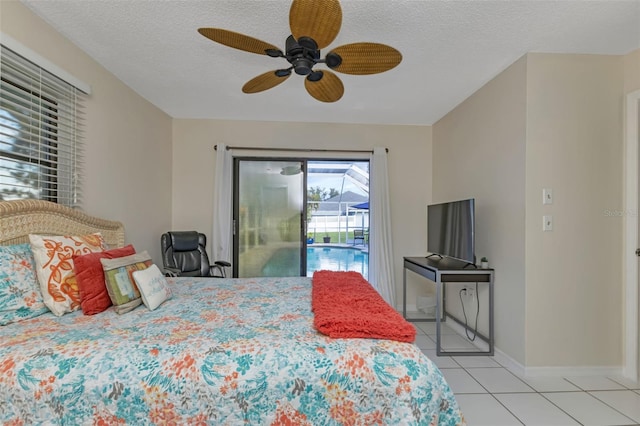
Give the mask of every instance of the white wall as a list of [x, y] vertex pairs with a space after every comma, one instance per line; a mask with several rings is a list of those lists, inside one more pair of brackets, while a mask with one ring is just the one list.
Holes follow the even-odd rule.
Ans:
[[156, 262], [161, 262], [159, 244], [160, 234], [169, 228], [171, 219], [171, 118], [139, 96], [96, 62], [17, 1], [0, 1], [0, 29], [6, 34], [91, 86], [92, 92], [86, 104], [85, 153], [85, 169], [83, 210], [90, 214], [107, 219], [122, 221], [125, 226], [127, 243], [133, 243], [138, 251], [148, 250]]
[[[526, 244], [526, 304], [527, 366], [582, 366], [605, 367], [621, 365], [622, 329], [622, 265], [623, 185], [623, 56], [539, 54], [529, 54], [527, 75]], [[553, 205], [542, 206], [542, 188], [553, 188]], [[553, 232], [542, 232], [542, 214], [553, 215]]]
[[631, 92], [635, 90], [640, 89], [640, 48], [624, 56], [623, 60], [624, 62], [624, 94]]
[[[533, 374], [553, 368], [572, 367], [613, 371], [621, 366], [622, 328], [622, 219], [615, 213], [622, 210], [622, 109], [624, 73], [624, 56], [529, 54], [519, 60], [448, 114], [434, 126], [434, 200], [475, 196], [479, 205], [490, 206], [478, 211], [478, 256], [488, 255], [496, 272], [496, 346]], [[555, 197], [552, 205], [542, 205], [542, 188], [551, 188]], [[553, 232], [542, 232], [542, 217], [545, 213], [553, 216]], [[461, 164], [459, 157], [466, 152], [469, 159]]]
[[[496, 346], [524, 365], [525, 360], [525, 276], [524, 272], [525, 250], [524, 234], [525, 216], [525, 119], [526, 97], [526, 58], [522, 58], [450, 112], [433, 126], [433, 203], [468, 198], [476, 198], [476, 255], [479, 259], [484, 256], [488, 257], [491, 267], [496, 270], [494, 282], [495, 294], [495, 332]], [[458, 300], [454, 299], [455, 305], [448, 304], [448, 309], [462, 319]], [[481, 297], [487, 292], [486, 287], [481, 285]], [[481, 306], [481, 314], [486, 313], [487, 305]], [[456, 291], [457, 285], [448, 284], [452, 291]]]
[[[431, 128], [426, 126], [405, 126], [305, 123], [252, 122], [217, 120], [189, 120], [175, 119], [173, 133], [173, 229], [202, 229], [209, 237], [213, 226], [213, 194], [215, 159], [214, 145], [218, 143], [234, 146], [369, 150], [378, 146], [389, 147], [388, 161], [391, 201], [392, 231], [395, 254], [396, 299], [401, 302], [402, 274], [402, 257], [426, 254], [426, 206], [431, 197]], [[416, 286], [412, 284], [410, 296], [414, 305]]]

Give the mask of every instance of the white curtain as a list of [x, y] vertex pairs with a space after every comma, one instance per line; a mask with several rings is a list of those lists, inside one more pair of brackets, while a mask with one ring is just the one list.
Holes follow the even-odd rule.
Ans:
[[227, 148], [225, 144], [218, 144], [216, 152], [215, 182], [214, 187], [213, 214], [213, 226], [211, 243], [212, 245], [212, 257], [211, 261], [218, 260], [222, 260], [231, 262], [232, 254], [232, 164], [232, 154]]
[[395, 284], [393, 263], [394, 259], [391, 234], [390, 203], [387, 164], [387, 153], [385, 148], [375, 148], [370, 159], [371, 174], [370, 195], [370, 242], [369, 265], [369, 280], [390, 306], [395, 307]]

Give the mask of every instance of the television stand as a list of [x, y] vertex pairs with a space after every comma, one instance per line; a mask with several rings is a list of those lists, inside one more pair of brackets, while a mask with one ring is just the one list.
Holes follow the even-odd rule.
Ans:
[[[467, 269], [469, 263], [454, 259], [442, 257], [438, 259], [428, 256], [426, 257], [404, 257], [403, 278], [403, 317], [409, 322], [436, 322], [436, 356], [459, 356], [484, 355], [492, 356], [494, 352], [494, 309], [493, 305], [494, 295], [494, 269]], [[484, 336], [475, 330], [477, 337], [484, 341], [488, 344], [488, 351], [443, 351], [441, 343], [441, 322], [446, 321], [447, 316], [468, 329], [470, 328], [457, 318], [446, 311], [446, 284], [450, 282], [467, 283], [471, 282], [488, 284], [489, 290], [489, 306], [488, 310], [489, 320], [489, 331], [488, 336]], [[436, 313], [435, 318], [407, 318], [406, 305], [407, 292], [406, 277], [407, 269], [437, 284], [436, 285]]]

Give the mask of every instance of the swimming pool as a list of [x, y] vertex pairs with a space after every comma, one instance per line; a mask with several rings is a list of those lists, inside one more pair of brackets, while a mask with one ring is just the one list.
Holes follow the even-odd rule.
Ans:
[[[314, 271], [319, 270], [346, 271], [353, 271], [360, 272], [366, 279], [368, 276], [368, 253], [356, 248], [347, 247], [325, 246], [311, 246], [307, 248], [307, 276], [312, 276]], [[294, 248], [281, 248], [276, 251], [267, 262], [262, 270], [264, 276], [274, 277], [275, 276], [295, 276], [299, 275], [298, 259], [299, 259], [299, 251]]]
[[314, 271], [319, 270], [346, 271], [353, 271], [360, 272], [366, 279], [368, 276], [368, 253], [356, 248], [342, 247], [307, 247], [307, 276], [312, 276]]

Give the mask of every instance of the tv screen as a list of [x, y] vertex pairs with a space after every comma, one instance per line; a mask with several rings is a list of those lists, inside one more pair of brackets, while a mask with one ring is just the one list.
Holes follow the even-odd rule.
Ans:
[[430, 253], [453, 258], [475, 264], [475, 199], [470, 199], [462, 200], [430, 205], [427, 206], [428, 240], [427, 249]]

